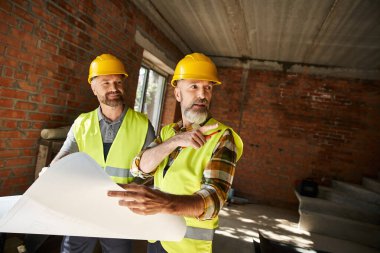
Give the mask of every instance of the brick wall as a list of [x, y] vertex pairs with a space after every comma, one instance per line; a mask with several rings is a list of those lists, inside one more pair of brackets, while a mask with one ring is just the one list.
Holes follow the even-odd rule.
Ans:
[[136, 28], [142, 29], [153, 41], [176, 60], [182, 57], [180, 51], [129, 1], [116, 0], [110, 1], [83, 1], [1, 0], [0, 5], [0, 168], [0, 196], [21, 193], [33, 182], [38, 142], [41, 129], [70, 125], [79, 114], [96, 108], [98, 104], [87, 83], [88, 68], [91, 61], [100, 53], [111, 53], [122, 59], [126, 66], [129, 75], [127, 87], [128, 105], [133, 105], [135, 97], [138, 74], [142, 59], [143, 49], [133, 41]]
[[328, 184], [328, 179], [337, 179], [360, 184], [362, 176], [375, 176], [380, 169], [380, 81], [374, 81], [342, 79], [276, 72], [259, 71], [227, 68], [220, 68], [219, 73], [224, 84], [215, 88], [211, 111], [215, 117], [227, 123], [239, 132], [245, 144], [243, 157], [238, 164], [233, 186], [238, 194], [255, 201], [281, 206], [295, 206], [297, 202], [293, 192], [295, 181], [308, 177], [313, 177]]

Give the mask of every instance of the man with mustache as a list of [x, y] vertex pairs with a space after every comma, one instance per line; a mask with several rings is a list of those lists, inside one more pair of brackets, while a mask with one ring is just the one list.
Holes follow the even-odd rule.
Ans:
[[187, 228], [185, 236], [180, 242], [159, 241], [148, 243], [148, 253], [174, 252], [179, 253], [208, 253], [212, 252], [212, 240], [214, 232], [218, 225], [218, 214], [227, 198], [227, 193], [231, 186], [237, 161], [242, 156], [243, 144], [241, 138], [229, 127], [219, 122], [211, 116], [209, 109], [213, 88], [221, 83], [217, 75], [217, 70], [212, 60], [200, 53], [194, 53], [185, 56], [177, 65], [171, 82], [176, 100], [180, 103], [182, 120], [166, 126], [162, 129], [159, 137], [145, 150], [136, 157], [131, 167], [131, 173], [143, 178], [154, 176], [154, 189], [139, 185], [129, 185], [125, 187], [126, 191], [109, 191], [108, 196], [120, 198], [119, 205], [127, 207], [135, 213], [146, 215], [160, 213], [174, 214], [185, 217]]
[[[69, 132], [63, 146], [52, 162], [53, 163], [65, 156], [71, 153], [80, 151], [88, 154], [104, 169], [114, 182], [124, 185], [133, 181], [134, 179], [130, 172], [130, 166], [134, 157], [145, 147], [149, 145], [154, 139], [155, 134], [152, 126], [145, 115], [134, 111], [126, 106], [125, 101], [125, 80], [127, 76], [123, 63], [119, 59], [112, 55], [108, 54], [102, 54], [94, 59], [91, 64], [89, 70], [88, 82], [91, 86], [92, 91], [99, 101], [99, 107], [91, 112], [82, 114], [76, 119]], [[94, 238], [65, 236], [61, 246], [61, 252], [66, 253], [89, 253], [93, 251], [98, 239], [102, 248], [103, 252], [116, 253], [125, 253], [132, 252], [131, 240], [127, 240], [103, 238]]]

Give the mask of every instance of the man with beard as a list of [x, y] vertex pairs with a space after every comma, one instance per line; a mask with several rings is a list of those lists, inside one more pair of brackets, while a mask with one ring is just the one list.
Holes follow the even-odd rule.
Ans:
[[119, 205], [126, 206], [135, 213], [146, 215], [160, 213], [174, 214], [184, 216], [187, 227], [186, 235], [180, 242], [159, 241], [148, 243], [148, 253], [174, 252], [185, 253], [212, 252], [212, 240], [214, 232], [218, 225], [218, 214], [227, 198], [227, 193], [232, 183], [237, 160], [241, 157], [243, 148], [242, 140], [232, 129], [213, 118], [209, 111], [209, 107], [214, 86], [221, 84], [214, 63], [204, 55], [197, 52], [186, 56], [177, 64], [171, 84], [175, 87], [174, 92], [176, 100], [180, 103], [182, 120], [166, 126], [162, 129], [159, 137], [145, 150], [136, 157], [131, 167], [132, 174], [145, 178], [154, 175], [154, 189], [139, 185], [129, 185], [125, 187], [126, 191], [109, 191], [108, 196], [120, 198]]
[[[61, 149], [52, 162], [53, 163], [65, 156], [74, 152], [84, 152], [91, 156], [107, 173], [115, 183], [124, 185], [132, 182], [134, 178], [130, 173], [130, 166], [134, 157], [145, 147], [149, 145], [154, 139], [154, 129], [145, 115], [134, 111], [125, 105], [125, 80], [127, 76], [123, 63], [113, 55], [107, 54], [102, 54], [92, 61], [89, 70], [88, 81], [94, 94], [98, 99], [100, 106], [96, 109], [88, 113], [81, 114], [74, 122]], [[102, 248], [103, 252], [122, 253], [132, 252], [132, 248], [130, 240], [65, 236], [61, 246], [61, 252], [68, 253], [92, 253], [98, 239]]]

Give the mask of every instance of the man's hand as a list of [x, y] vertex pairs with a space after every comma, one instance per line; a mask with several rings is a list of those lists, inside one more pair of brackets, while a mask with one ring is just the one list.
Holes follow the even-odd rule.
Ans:
[[124, 186], [125, 191], [108, 191], [108, 196], [120, 198], [119, 203], [120, 206], [125, 206], [135, 213], [143, 215], [150, 215], [160, 213], [164, 213], [183, 216], [194, 217], [200, 216], [204, 211], [205, 204], [203, 199], [199, 194], [187, 195], [176, 195], [162, 192], [162, 191], [150, 188], [143, 185], [129, 184]]
[[197, 149], [201, 147], [207, 142], [208, 138], [203, 134], [218, 127], [218, 124], [214, 124], [212, 125], [207, 125], [191, 131], [177, 134], [170, 139], [171, 142], [175, 142], [176, 146], [185, 147], [192, 147], [195, 149]]
[[130, 184], [122, 186], [127, 191], [108, 191], [108, 196], [112, 197], [116, 197], [120, 198], [119, 205], [128, 207], [132, 211], [138, 214], [149, 215], [159, 213], [169, 213], [169, 211], [171, 200], [170, 195], [165, 193], [158, 190], [152, 189], [146, 186], [134, 184]]

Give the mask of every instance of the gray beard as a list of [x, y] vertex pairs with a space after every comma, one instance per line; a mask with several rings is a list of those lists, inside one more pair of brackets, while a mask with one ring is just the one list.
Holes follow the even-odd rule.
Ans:
[[197, 124], [199, 125], [206, 121], [206, 120], [208, 116], [208, 111], [206, 108], [204, 111], [200, 112], [194, 111], [190, 109], [192, 108], [187, 108], [189, 109], [185, 109], [184, 114], [187, 120], [193, 124]]

